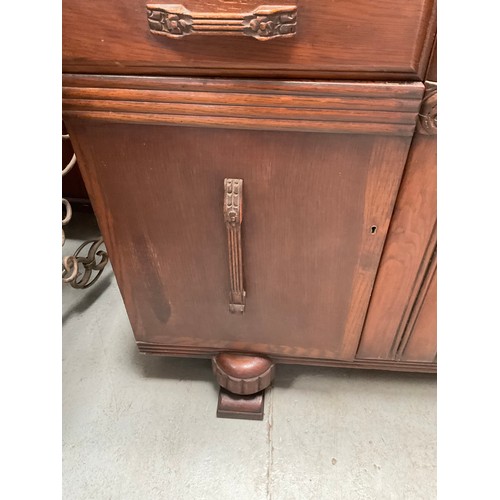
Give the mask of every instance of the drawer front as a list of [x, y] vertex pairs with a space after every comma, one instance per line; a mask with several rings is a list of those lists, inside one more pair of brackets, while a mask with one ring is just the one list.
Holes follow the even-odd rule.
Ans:
[[337, 0], [321, 0], [269, 2], [264, 6], [260, 2], [244, 0], [188, 0], [182, 5], [149, 3], [145, 0], [131, 0], [124, 2], [105, 0], [63, 0], [63, 71], [79, 73], [178, 75], [194, 74], [203, 75], [294, 77], [317, 77], [389, 79], [417, 79], [425, 68], [435, 31], [435, 0]]
[[[138, 343], [143, 352], [206, 355], [223, 349], [265, 353], [280, 358], [353, 359], [405, 162], [423, 85], [354, 84], [248, 81], [214, 81], [207, 90], [205, 80], [66, 77], [64, 81], [64, 113]], [[241, 242], [229, 239], [224, 203], [224, 178], [243, 180]], [[231, 290], [236, 275], [246, 292], [244, 313], [230, 312]], [[243, 268], [233, 269], [240, 259]], [[240, 105], [231, 104], [236, 95]]]

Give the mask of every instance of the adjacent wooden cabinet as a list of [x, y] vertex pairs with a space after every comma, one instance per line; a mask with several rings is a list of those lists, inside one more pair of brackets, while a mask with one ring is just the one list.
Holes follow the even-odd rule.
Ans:
[[435, 62], [435, 6], [433, 0], [327, 2], [320, 0], [267, 7], [251, 1], [195, 0], [185, 5], [103, 2], [63, 1], [63, 114], [106, 245], [140, 351], [148, 354], [210, 357], [220, 392], [218, 416], [262, 418], [263, 391], [273, 380], [276, 362], [433, 372], [436, 368], [436, 81], [425, 77]]

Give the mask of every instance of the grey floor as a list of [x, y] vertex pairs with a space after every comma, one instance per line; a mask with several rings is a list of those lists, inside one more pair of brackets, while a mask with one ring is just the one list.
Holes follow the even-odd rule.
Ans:
[[[265, 416], [262, 422], [221, 419], [215, 418], [217, 391], [208, 360], [160, 358], [138, 354], [117, 284], [109, 266], [96, 284], [86, 291], [63, 286], [63, 492], [66, 500], [91, 499], [253, 500], [386, 499], [436, 499], [436, 376], [427, 375], [279, 365], [274, 386], [266, 398]], [[76, 213], [66, 231], [68, 239], [63, 249], [64, 256], [70, 254], [81, 241], [98, 233], [91, 217]]]

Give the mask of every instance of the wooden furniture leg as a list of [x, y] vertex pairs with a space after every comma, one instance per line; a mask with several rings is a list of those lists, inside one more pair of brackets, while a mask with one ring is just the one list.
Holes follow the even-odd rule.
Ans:
[[236, 418], [258, 420], [262, 420], [264, 412], [264, 391], [272, 382], [275, 372], [275, 364], [268, 358], [261, 356], [226, 353], [220, 353], [212, 358], [212, 368], [217, 381], [221, 387], [218, 400], [217, 417], [224, 418]]

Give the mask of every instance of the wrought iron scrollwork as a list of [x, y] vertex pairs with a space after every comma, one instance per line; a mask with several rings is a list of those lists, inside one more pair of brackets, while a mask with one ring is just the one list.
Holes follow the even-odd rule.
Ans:
[[[95, 283], [102, 273], [109, 259], [105, 250], [98, 250], [104, 244], [103, 237], [85, 241], [76, 251], [73, 255], [64, 257], [62, 264], [62, 282], [70, 284], [73, 288], [80, 289], [88, 288]], [[72, 217], [72, 210], [70, 202], [63, 198], [62, 203], [65, 208], [66, 213], [62, 221], [62, 226], [68, 225]], [[75, 153], [62, 172], [63, 177], [70, 172], [76, 163], [76, 156]], [[89, 244], [90, 247], [86, 256], [79, 256]], [[65, 239], [64, 228], [62, 231], [62, 244], [64, 247]], [[62, 135], [63, 139], [69, 140], [69, 135]]]
[[[80, 289], [88, 288], [95, 283], [102, 273], [109, 259], [108, 254], [103, 250], [98, 249], [104, 244], [103, 237], [97, 239], [85, 241], [76, 251], [73, 255], [64, 257], [63, 262], [63, 269], [62, 278], [64, 283], [69, 283], [73, 288]], [[89, 244], [90, 247], [86, 256], [79, 256]]]

